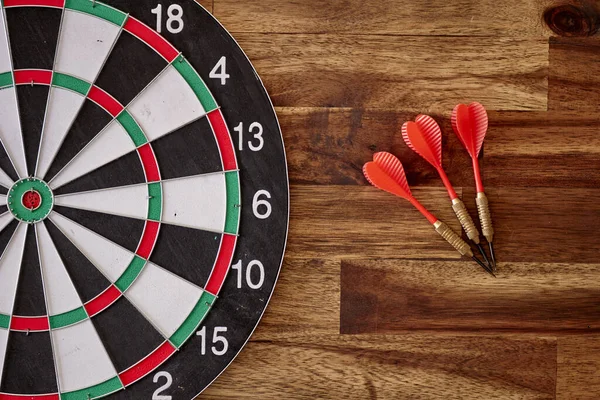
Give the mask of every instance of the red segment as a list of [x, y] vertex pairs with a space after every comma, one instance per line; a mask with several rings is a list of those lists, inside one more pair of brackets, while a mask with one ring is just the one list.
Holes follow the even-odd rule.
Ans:
[[146, 175], [146, 179], [148, 183], [160, 181], [160, 175], [157, 161], [154, 153], [152, 148], [150, 144], [146, 144], [141, 147], [137, 149], [140, 156], [144, 169]]
[[226, 171], [237, 170], [237, 163], [234, 149], [230, 134], [221, 111], [222, 110], [216, 110], [208, 114], [208, 118], [216, 137], [223, 161], [224, 170]]
[[34, 81], [34, 84], [43, 84], [50, 85], [52, 78], [52, 72], [48, 70], [27, 69], [29, 70], [15, 70], [14, 73], [15, 84], [18, 85], [30, 84]]
[[169, 358], [176, 350], [169, 342], [165, 342], [161, 346], [140, 362], [120, 374], [119, 377], [124, 386], [127, 386], [147, 375]]
[[206, 285], [205, 290], [214, 295], [218, 295], [227, 274], [232, 261], [234, 251], [237, 239], [235, 235], [224, 234], [222, 240], [221, 247], [213, 270]]
[[48, 316], [33, 317], [29, 317], [13, 316], [11, 322], [10, 329], [18, 331], [45, 331], [49, 330]]
[[130, 16], [124, 26], [124, 30], [127, 31], [140, 39], [164, 57], [168, 62], [172, 62], [180, 53], [167, 41], [163, 37], [143, 23]]
[[117, 299], [121, 297], [121, 293], [118, 288], [112, 285], [98, 296], [87, 303], [84, 306], [89, 316], [91, 317], [99, 313], [114, 303]]
[[41, 197], [39, 193], [36, 191], [32, 190], [25, 193], [22, 198], [22, 203], [24, 207], [30, 210], [35, 210], [40, 207], [41, 203]]
[[149, 259], [155, 245], [159, 231], [160, 223], [153, 221], [147, 221], [146, 224], [143, 235], [138, 248], [136, 252], [137, 255], [145, 259]]
[[4, 7], [8, 7], [31, 6], [37, 6], [48, 7], [63, 8], [65, 0], [4, 0]]
[[109, 94], [96, 86], [93, 86], [88, 94], [88, 98], [95, 102], [109, 113], [114, 117], [118, 116], [124, 108], [120, 103]]
[[0, 393], [0, 400], [60, 400], [59, 394], [54, 394], [34, 395], [16, 395], [12, 394]]

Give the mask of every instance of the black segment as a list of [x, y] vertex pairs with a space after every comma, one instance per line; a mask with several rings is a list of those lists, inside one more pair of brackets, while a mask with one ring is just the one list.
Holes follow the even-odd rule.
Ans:
[[9, 242], [13, 236], [16, 228], [17, 227], [19, 222], [16, 220], [12, 220], [0, 233], [0, 254], [3, 254]]
[[8, 341], [2, 383], [0, 390], [5, 393], [24, 394], [41, 394], [54, 393], [58, 391], [50, 336], [49, 332], [32, 332], [28, 334], [21, 332], [10, 332]]
[[216, 140], [207, 118], [202, 118], [156, 141], [152, 144], [161, 172], [162, 179], [170, 179], [202, 174], [221, 171], [223, 170], [220, 156]]
[[53, 223], [48, 220], [44, 221], [53, 242], [74, 285], [83, 303], [86, 303], [93, 299], [110, 287], [111, 283], [107, 279], [77, 248]]
[[145, 222], [143, 221], [124, 217], [68, 208], [56, 205], [55, 210], [66, 217], [95, 232], [107, 239], [135, 253], [143, 233]]
[[[18, 176], [10, 159], [7, 154], [5, 149], [3, 145], [0, 145], [0, 168], [14, 181], [18, 181]], [[7, 188], [0, 186], [0, 193], [5, 195], [8, 191]]]
[[48, 8], [32, 7], [18, 7], [5, 9], [10, 39], [14, 69], [41, 69], [52, 70], [62, 14], [62, 10]]
[[27, 231], [24, 251], [17, 290], [14, 308], [14, 314], [21, 316], [35, 316], [46, 315], [46, 308], [37, 245], [35, 230], [33, 226], [26, 226]]
[[45, 177], [46, 181], [50, 180], [69, 162], [99, 133], [108, 125], [113, 118], [107, 112], [90, 100], [88, 98], [84, 103], [54, 160]]
[[124, 105], [128, 105], [167, 65], [166, 61], [152, 49], [136, 38], [124, 31], [119, 38], [102, 71], [97, 80], [96, 85], [109, 93]]
[[17, 87], [17, 92], [21, 114], [21, 125], [23, 134], [25, 151], [29, 176], [32, 176], [35, 170], [44, 121], [47, 102], [49, 91], [49, 87], [40, 85], [22, 85]]
[[212, 270], [219, 250], [222, 235], [198, 230], [163, 224], [161, 228], [155, 249], [151, 257], [151, 261], [200, 287], [204, 287]]
[[76, 180], [61, 187], [53, 192], [57, 195], [115, 187], [145, 183], [145, 174], [138, 153], [134, 151]]
[[92, 318], [95, 327], [116, 368], [120, 372], [132, 366], [150, 354], [163, 343], [165, 339], [161, 335], [126, 298], [122, 297], [107, 309]]

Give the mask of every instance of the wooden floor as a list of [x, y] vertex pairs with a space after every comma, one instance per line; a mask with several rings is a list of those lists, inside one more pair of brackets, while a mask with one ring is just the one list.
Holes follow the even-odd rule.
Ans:
[[[201, 397], [208, 399], [600, 399], [600, 37], [600, 1], [554, 0], [344, 0], [202, 0], [203, 4], [229, 29], [256, 66], [277, 108], [288, 153], [291, 185], [291, 214], [289, 244], [280, 280], [268, 310], [250, 343], [226, 372]], [[405, 162], [416, 196], [458, 230], [444, 190], [433, 171], [404, 145], [398, 127], [421, 112], [431, 113], [444, 126], [444, 166], [470, 209], [474, 210], [474, 186], [468, 157], [450, 131], [449, 115], [454, 104], [478, 100], [489, 108], [491, 125], [485, 145], [482, 164], [497, 233], [495, 238], [499, 269], [497, 280], [487, 276], [468, 260], [461, 260], [412, 207], [366, 185], [360, 169], [375, 151], [392, 151]]]

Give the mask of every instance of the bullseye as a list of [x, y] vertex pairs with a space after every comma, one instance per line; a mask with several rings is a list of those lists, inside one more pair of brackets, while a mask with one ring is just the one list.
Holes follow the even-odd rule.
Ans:
[[22, 203], [24, 207], [32, 211], [33, 211], [39, 208], [42, 202], [42, 201], [41, 197], [39, 193], [33, 189], [29, 190], [23, 195], [22, 199]]

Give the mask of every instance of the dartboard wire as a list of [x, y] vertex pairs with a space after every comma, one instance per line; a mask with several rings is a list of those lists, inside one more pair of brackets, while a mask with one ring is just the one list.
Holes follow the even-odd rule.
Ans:
[[[13, 331], [9, 328], [11, 327], [15, 309], [16, 301], [21, 275], [23, 260], [27, 230], [23, 235], [23, 240], [21, 244], [21, 260], [18, 267], [19, 271], [17, 275], [15, 287], [13, 297], [12, 308], [9, 321], [7, 344], [10, 339], [11, 334]], [[14, 243], [15, 237], [21, 228], [28, 229], [28, 227], [24, 222], [19, 222], [0, 258], [0, 262], [5, 257], [12, 243]], [[6, 357], [8, 345], [5, 350], [4, 359], [3, 372], [6, 365], [7, 358]], [[0, 375], [0, 385], [2, 384], [2, 380], [3, 376]]]
[[[91, 259], [81, 247], [70, 238], [58, 224], [54, 223], [54, 224], [61, 232], [88, 260], [114, 287], [115, 284]], [[143, 270], [150, 261], [128, 250], [116, 243], [70, 219], [61, 214], [61, 217], [64, 218], [83, 229], [93, 233], [112, 243], [114, 245], [122, 249], [131, 254], [133, 258], [138, 257], [142, 259], [145, 263]], [[144, 317], [163, 338], [176, 348], [178, 347], [173, 343], [171, 341], [170, 337], [164, 332], [141, 310], [131, 301], [128, 302]], [[166, 272], [191, 285], [204, 292], [204, 290], [198, 286], [154, 263], [153, 265]], [[124, 290], [118, 289], [121, 294], [120, 294], [119, 298], [123, 297], [127, 298], [126, 293], [133, 285], [142, 273], [141, 271], [133, 282]], [[50, 219], [52, 221], [51, 216]]]
[[[17, 116], [20, 133], [21, 144], [22, 148], [25, 172], [27, 175], [27, 166], [23, 136], [20, 111], [15, 77], [14, 61], [13, 63], [12, 50], [10, 40], [10, 36], [7, 22], [6, 9], [3, 4], [0, 4], [0, 9], [2, 12], [2, 16], [4, 24], [5, 32], [7, 43], [9, 59], [11, 67], [11, 74], [13, 82], [14, 91], [15, 95], [15, 101], [17, 112]], [[6, 146], [0, 137], [0, 142], [6, 150], [7, 155], [19, 179], [23, 179], [26, 177], [21, 175], [18, 169], [14, 159], [15, 155], [11, 155]]]
[[[89, 84], [89, 87], [84, 96], [84, 100], [76, 113], [67, 130], [67, 134], [62, 139], [53, 156], [48, 165], [47, 170], [51, 167], [58, 153], [62, 147], [67, 136], [84, 106], [86, 100], [94, 101], [88, 97], [98, 78], [102, 72], [123, 32], [125, 24], [129, 18], [130, 13], [127, 13], [112, 44], [103, 61], [100, 68], [97, 73], [92, 82], [90, 82], [77, 76], [73, 75], [76, 78]], [[58, 55], [58, 53], [63, 22], [67, 8], [65, 6], [62, 11], [61, 24], [55, 54], [55, 58], [52, 72], [54, 77]], [[42, 134], [38, 151], [38, 155], [36, 161], [35, 174], [37, 174], [39, 163], [40, 154], [42, 149], [46, 115], [44, 121], [44, 125], [42, 129]], [[84, 15], [90, 15], [74, 10], [68, 10]], [[44, 179], [47, 172], [39, 179]], [[47, 113], [49, 105], [47, 103], [46, 111]], [[50, 102], [50, 94], [47, 101]]]
[[57, 387], [57, 392], [61, 393], [59, 374], [56, 357], [54, 340], [52, 334], [52, 327], [50, 321], [50, 311], [48, 305], [48, 299], [45, 280], [44, 277], [44, 269], [42, 260], [41, 255], [39, 241], [39, 235], [37, 225], [34, 226], [36, 245], [39, 263], [40, 267], [40, 271], [45, 304], [47, 321], [48, 325], [48, 329], [52, 354], [53, 364], [54, 368]]

